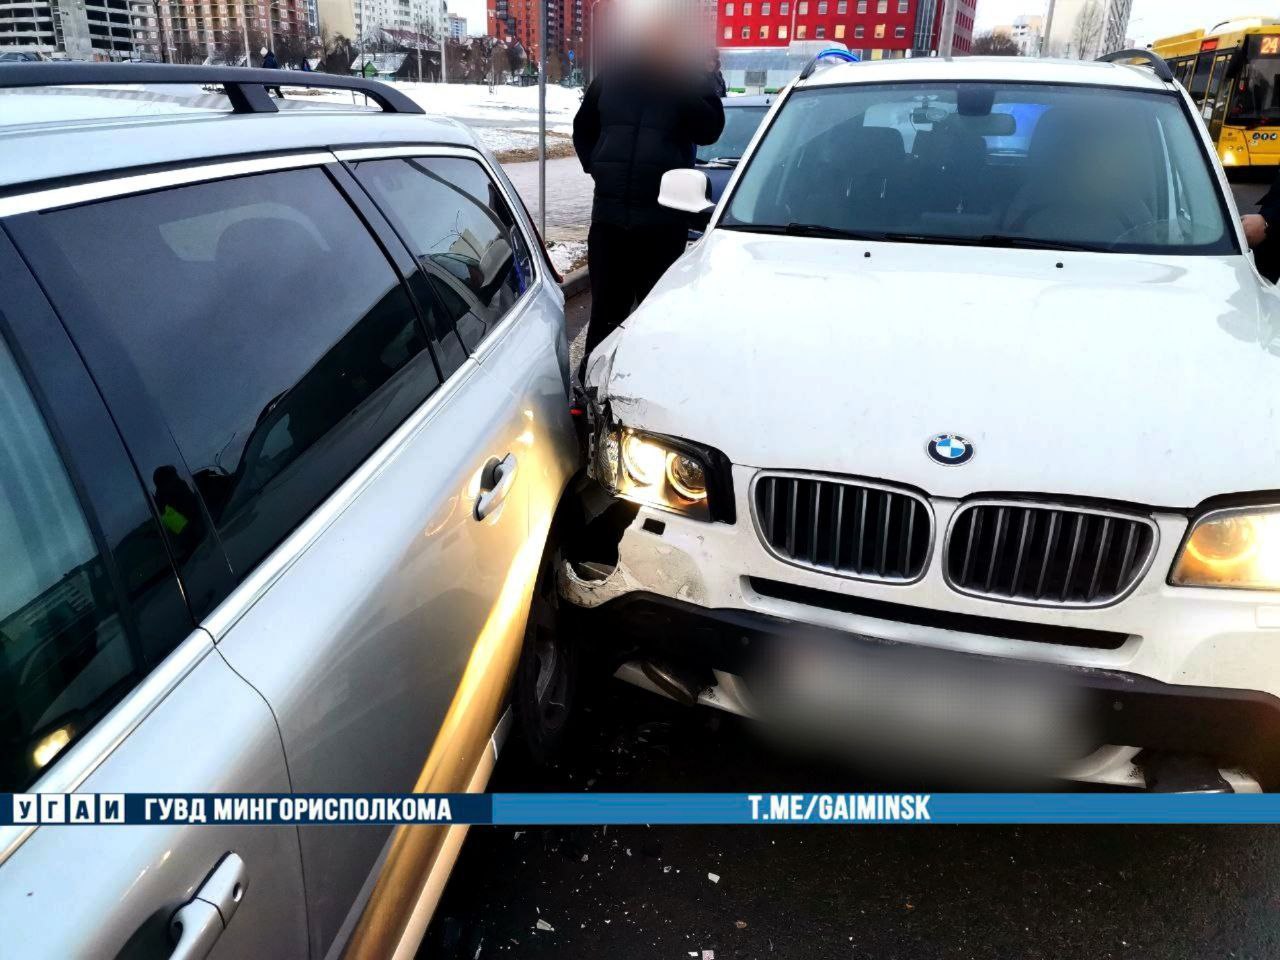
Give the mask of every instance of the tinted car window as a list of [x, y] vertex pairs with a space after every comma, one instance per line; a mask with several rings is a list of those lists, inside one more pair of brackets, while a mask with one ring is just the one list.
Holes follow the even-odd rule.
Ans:
[[59, 754], [123, 696], [141, 673], [104, 561], [44, 421], [8, 349], [0, 343], [0, 565], [5, 573], [0, 579], [0, 791], [19, 791], [30, 785]]
[[462, 158], [416, 158], [367, 161], [356, 164], [355, 174], [378, 203], [420, 263], [423, 272], [452, 317], [467, 347], [473, 349], [491, 326], [514, 304], [534, 279], [529, 251], [499, 190], [480, 163]]
[[[378, 446], [440, 382], [424, 332], [403, 286], [357, 216], [321, 169], [306, 169], [195, 185], [44, 214], [39, 223], [65, 257], [65, 267], [91, 295], [81, 298], [122, 341], [167, 422], [237, 574], [249, 571]], [[172, 533], [194, 507], [178, 504], [161, 520]]]

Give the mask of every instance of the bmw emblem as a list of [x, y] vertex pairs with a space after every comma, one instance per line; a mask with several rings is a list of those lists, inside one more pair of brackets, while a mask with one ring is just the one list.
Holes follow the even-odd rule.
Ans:
[[962, 465], [971, 460], [974, 454], [974, 448], [971, 442], [961, 436], [952, 434], [941, 434], [930, 439], [927, 445], [927, 452], [931, 459], [942, 465], [955, 466]]

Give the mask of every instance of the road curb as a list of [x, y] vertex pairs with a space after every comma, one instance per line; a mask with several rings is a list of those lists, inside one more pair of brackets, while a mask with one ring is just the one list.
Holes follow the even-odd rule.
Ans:
[[589, 285], [589, 272], [588, 267], [584, 266], [567, 275], [560, 285], [562, 292], [566, 299], [577, 295], [587, 289]]

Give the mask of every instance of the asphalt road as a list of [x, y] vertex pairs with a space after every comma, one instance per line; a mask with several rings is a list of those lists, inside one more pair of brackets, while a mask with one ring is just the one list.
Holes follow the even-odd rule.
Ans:
[[[497, 957], [632, 960], [713, 956], [717, 960], [859, 958], [918, 960], [974, 958], [1260, 958], [1280, 955], [1280, 828], [1082, 827], [877, 827], [771, 826], [765, 827], [473, 828], [437, 913], [423, 957]], [[566, 766], [536, 771], [508, 749], [490, 788], [505, 791], [758, 791], [772, 788], [866, 790], [893, 787], [857, 771], [802, 764], [777, 752], [746, 723], [705, 710], [688, 710], [609, 680], [590, 692]]]

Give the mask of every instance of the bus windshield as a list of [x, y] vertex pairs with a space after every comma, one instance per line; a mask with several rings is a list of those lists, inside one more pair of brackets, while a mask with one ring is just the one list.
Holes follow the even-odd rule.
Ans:
[[742, 174], [718, 225], [737, 230], [908, 242], [1165, 254], [1221, 254], [1238, 252], [1221, 194], [1195, 129], [1179, 98], [1164, 93], [1045, 84], [918, 83], [858, 84], [801, 89], [788, 98]]
[[[1247, 55], [1238, 83], [1237, 94], [1232, 106], [1231, 122], [1280, 120], [1280, 54], [1280, 36], [1261, 36], [1250, 38]], [[1271, 51], [1270, 55], [1262, 55], [1264, 50]]]

